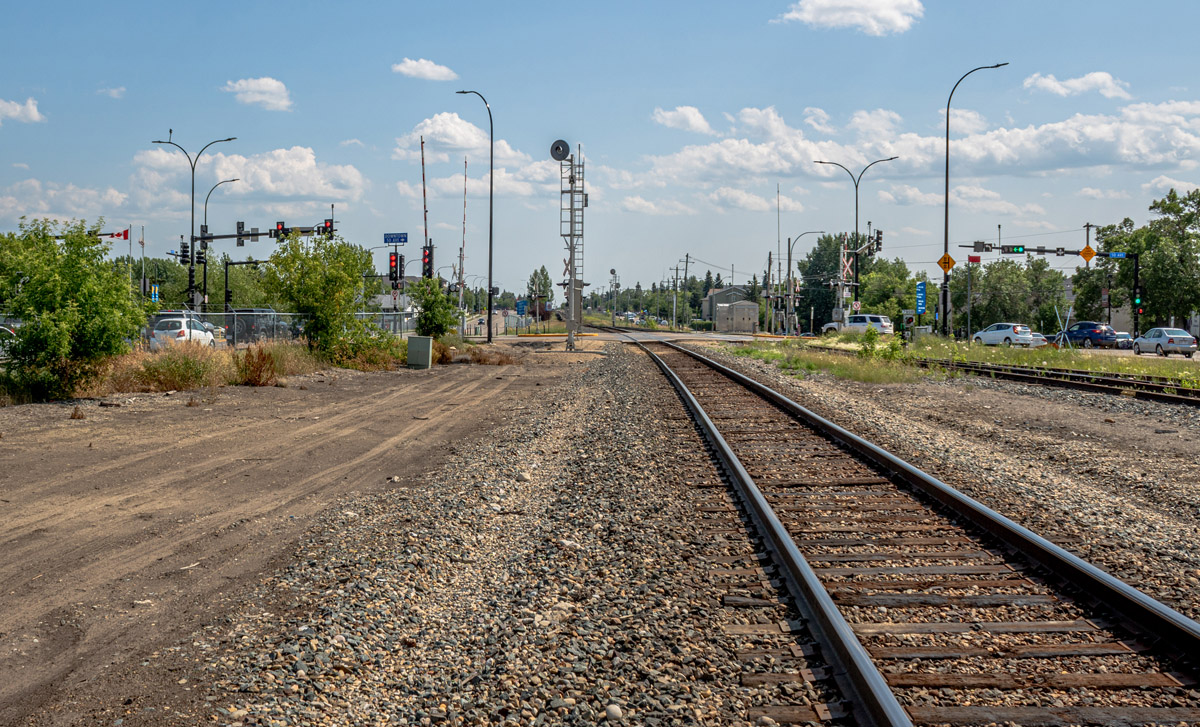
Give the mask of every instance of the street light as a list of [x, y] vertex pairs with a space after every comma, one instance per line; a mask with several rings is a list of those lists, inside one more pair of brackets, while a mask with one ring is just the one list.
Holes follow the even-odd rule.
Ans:
[[156, 140], [151, 143], [158, 144], [168, 144], [180, 149], [188, 160], [191, 171], [190, 237], [191, 247], [189, 251], [189, 277], [188, 292], [191, 304], [195, 306], [194, 284], [195, 250], [194, 201], [195, 193], [195, 168], [200, 156], [208, 147], [214, 144], [236, 140], [236, 136], [212, 141], [205, 145], [196, 155], [194, 160], [183, 147], [171, 140], [173, 129], [169, 129], [169, 137], [167, 141]]
[[487, 343], [493, 343], [491, 320], [493, 307], [493, 282], [492, 278], [493, 264], [492, 258], [493, 250], [493, 211], [494, 189], [494, 130], [492, 114], [488, 103], [481, 93], [471, 90], [459, 90], [457, 94], [475, 94], [483, 100], [489, 116], [489, 143], [490, 147], [489, 158], [489, 234], [488, 257], [488, 324]]
[[859, 185], [862, 177], [869, 168], [875, 164], [895, 160], [899, 156], [895, 156], [874, 161], [864, 167], [857, 177], [847, 168], [840, 163], [825, 161], [814, 161], [818, 164], [834, 165], [843, 169], [851, 177], [855, 191], [855, 236], [854, 275], [854, 301], [859, 299], [858, 279], [859, 269], [859, 260], [858, 249], [860, 245], [859, 236]]
[[[239, 177], [234, 179], [224, 180], [217, 183], [211, 188], [206, 196], [204, 204], [203, 227], [207, 230], [207, 205], [213, 191], [220, 185], [233, 182], [240, 181]], [[203, 281], [203, 286], [204, 306], [206, 311], [208, 302], [207, 295], [207, 254], [205, 257]]]
[[[1009, 64], [1005, 62], [992, 65], [975, 68], [963, 75], [953, 87], [947, 100], [946, 115], [946, 151], [945, 174], [944, 255], [948, 255], [949, 241], [949, 195], [950, 185], [949, 181], [950, 157], [950, 105], [954, 92], [958, 86], [966, 77], [979, 70], [1000, 68]], [[948, 335], [949, 325], [949, 271], [945, 271], [941, 293], [942, 336]]]
[[788, 304], [786, 325], [791, 326], [794, 306], [794, 290], [792, 264], [792, 250], [795, 242], [805, 235], [810, 234], [824, 234], [826, 231], [808, 231], [800, 234], [793, 238], [788, 238], [788, 273], [787, 284]]

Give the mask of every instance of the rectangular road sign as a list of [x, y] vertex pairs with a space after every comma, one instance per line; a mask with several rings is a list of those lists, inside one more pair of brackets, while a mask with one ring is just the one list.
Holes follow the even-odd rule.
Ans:
[[1108, 252], [1107, 255], [1110, 259], [1119, 259], [1126, 258], [1126, 252]]
[[528, 301], [526, 300], [518, 300], [516, 304], [517, 315], [524, 316], [526, 312]]
[[926, 310], [926, 283], [923, 281], [917, 283], [916, 294], [916, 314], [925, 314]]
[[403, 245], [407, 243], [407, 233], [384, 233], [384, 245]]

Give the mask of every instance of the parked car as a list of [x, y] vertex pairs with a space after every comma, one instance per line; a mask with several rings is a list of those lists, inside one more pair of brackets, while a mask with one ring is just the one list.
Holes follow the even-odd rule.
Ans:
[[863, 333], [869, 328], [874, 328], [882, 334], [894, 334], [894, 326], [888, 316], [871, 314], [851, 314], [843, 324], [827, 323], [822, 328], [822, 333], [831, 330], [849, 331]]
[[1019, 345], [1029, 347], [1034, 343], [1031, 330], [1027, 325], [1018, 323], [996, 323], [972, 335], [972, 342], [976, 344], [991, 345], [1002, 345], [1006, 346]]
[[1164, 357], [1172, 353], [1178, 353], [1188, 358], [1192, 358], [1197, 349], [1197, 340], [1186, 331], [1176, 328], [1155, 328], [1148, 331], [1133, 341], [1132, 348], [1135, 355], [1152, 352]]
[[208, 331], [200, 321], [194, 318], [164, 318], [156, 323], [150, 339], [150, 351], [162, 350], [171, 345], [186, 342], [192, 342], [211, 347], [216, 346], [213, 334]]
[[1031, 332], [1032, 343], [1029, 346], [1034, 348], [1047, 345], [1049, 343], [1047, 339], [1042, 333], [1036, 332]]
[[1128, 332], [1120, 331], [1115, 332], [1117, 346], [1116, 347], [1120, 349], [1128, 349], [1132, 348], [1133, 342], [1133, 338]]
[[1060, 344], [1067, 343], [1085, 348], [1101, 347], [1106, 348], [1114, 348], [1117, 344], [1116, 333], [1112, 327], [1099, 322], [1089, 321], [1081, 321], [1072, 325], [1065, 331], [1056, 336], [1055, 341]]

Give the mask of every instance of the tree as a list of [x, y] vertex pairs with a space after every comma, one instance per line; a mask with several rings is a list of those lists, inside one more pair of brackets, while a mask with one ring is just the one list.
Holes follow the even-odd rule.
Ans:
[[410, 287], [409, 292], [420, 311], [416, 319], [416, 331], [417, 335], [439, 338], [447, 333], [458, 322], [454, 305], [445, 294], [437, 280], [424, 278]]
[[705, 276], [703, 286], [703, 293], [706, 297], [707, 293], [716, 285], [720, 285], [715, 283], [711, 270], [707, 270]]
[[1058, 318], [1066, 308], [1065, 285], [1065, 275], [1051, 267], [1049, 262], [1044, 256], [1036, 256], [1024, 270], [1029, 292], [1028, 312], [1023, 320], [1028, 321], [1035, 331], [1056, 330]]
[[909, 271], [905, 263], [898, 258], [891, 261], [881, 259], [872, 263], [870, 272], [862, 273], [862, 261], [860, 261], [860, 299], [863, 311], [885, 315], [899, 321], [902, 309], [915, 307], [915, 287], [911, 284]]
[[526, 293], [528, 300], [534, 300], [535, 294], [544, 296], [545, 305], [548, 309], [553, 299], [554, 287], [546, 268], [543, 266], [538, 270], [534, 271], [531, 275], [527, 283]]
[[294, 233], [279, 244], [264, 270], [266, 287], [292, 311], [306, 317], [305, 332], [310, 350], [330, 354], [343, 340], [354, 340], [365, 334], [364, 324], [355, 316], [364, 274], [374, 272], [370, 253], [360, 247], [349, 243], [339, 236], [328, 237], [319, 235], [305, 239]]
[[48, 220], [22, 221], [18, 233], [0, 234], [0, 287], [8, 313], [23, 320], [10, 351], [9, 376], [36, 398], [69, 398], [98, 376], [106, 359], [127, 351], [146, 323], [147, 312], [129, 284], [128, 271], [104, 258], [110, 246], [96, 236], [83, 220], [62, 224]]

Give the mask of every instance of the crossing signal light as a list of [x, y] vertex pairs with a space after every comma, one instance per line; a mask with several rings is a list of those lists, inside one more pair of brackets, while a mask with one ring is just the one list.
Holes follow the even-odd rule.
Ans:
[[331, 237], [334, 231], [332, 218], [326, 218], [323, 223], [321, 232], [326, 235]]
[[396, 281], [399, 279], [398, 270], [398, 258], [397, 253], [391, 252], [389, 255], [389, 280]]
[[1001, 245], [1001, 254], [1024, 254], [1027, 248], [1023, 245]]
[[423, 246], [422, 251], [422, 277], [432, 279], [434, 276], [433, 247], [431, 244]]

